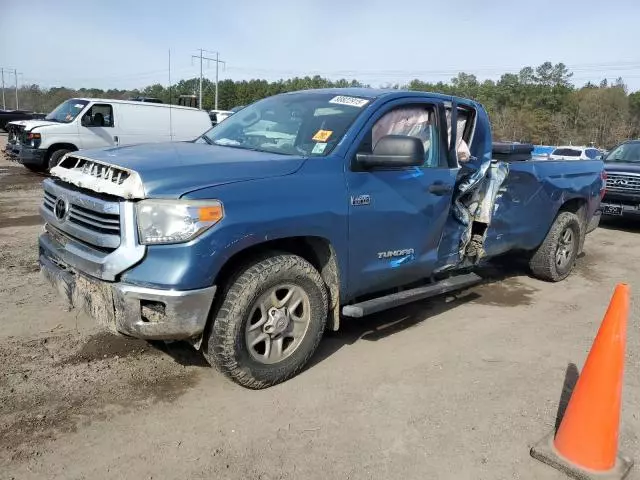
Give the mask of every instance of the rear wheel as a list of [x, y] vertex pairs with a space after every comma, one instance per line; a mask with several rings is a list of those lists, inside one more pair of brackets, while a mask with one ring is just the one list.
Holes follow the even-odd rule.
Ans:
[[229, 378], [246, 388], [261, 389], [283, 382], [300, 372], [316, 350], [325, 328], [328, 305], [326, 289], [321, 277], [312, 265], [299, 256], [287, 254], [275, 254], [265, 259], [257, 261], [240, 271], [228, 288], [220, 306], [214, 314], [212, 327], [204, 348], [204, 354], [208, 361]]
[[60, 149], [53, 152], [49, 155], [48, 164], [47, 166], [49, 170], [58, 165], [60, 162], [63, 156], [71, 151], [72, 150], [64, 149]]
[[571, 273], [580, 249], [582, 231], [579, 218], [576, 214], [569, 212], [560, 212], [545, 239], [531, 258], [529, 264], [534, 276], [543, 280], [554, 282], [563, 280]]

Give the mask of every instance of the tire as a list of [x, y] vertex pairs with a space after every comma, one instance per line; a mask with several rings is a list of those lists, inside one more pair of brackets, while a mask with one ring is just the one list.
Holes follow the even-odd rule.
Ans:
[[64, 155], [71, 152], [71, 150], [65, 149], [58, 149], [60, 150], [56, 150], [50, 154], [47, 165], [47, 169], [49, 170], [56, 166], [57, 166], [61, 159]]
[[556, 282], [566, 279], [573, 269], [581, 244], [582, 230], [579, 217], [575, 214], [570, 212], [560, 212], [543, 242], [534, 253], [530, 260], [529, 265], [534, 276], [542, 280]]
[[[214, 312], [210, 332], [203, 348], [204, 357], [223, 374], [238, 384], [251, 389], [260, 389], [269, 387], [285, 381], [299, 373], [314, 353], [322, 337], [326, 325], [328, 308], [327, 290], [319, 273], [309, 262], [296, 255], [275, 253], [270, 256], [256, 261], [242, 269], [230, 281], [220, 305]], [[282, 328], [286, 322], [285, 331], [268, 333], [271, 328]], [[265, 336], [270, 338], [259, 342]], [[282, 325], [278, 315], [282, 316]]]

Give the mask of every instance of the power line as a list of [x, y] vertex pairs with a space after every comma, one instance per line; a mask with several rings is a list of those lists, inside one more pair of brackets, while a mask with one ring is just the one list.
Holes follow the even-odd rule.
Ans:
[[7, 70], [10, 74], [11, 70], [13, 71], [15, 78], [15, 109], [18, 110], [19, 108], [19, 104], [18, 81], [18, 75], [23, 75], [23, 73], [17, 72], [17, 68], [11, 69], [4, 67], [0, 67], [0, 74], [2, 86], [2, 93], [3, 109], [6, 109], [5, 89], [4, 76], [4, 70]]
[[[226, 62], [219, 59], [219, 52], [215, 51], [210, 51], [199, 48], [200, 54], [199, 56], [192, 55], [192, 58], [200, 58], [200, 69], [199, 92], [199, 108], [202, 109], [202, 94], [203, 72], [203, 60], [212, 61], [216, 63], [215, 90], [215, 109], [218, 110], [218, 94], [219, 72], [219, 64], [222, 63], [226, 66]], [[204, 57], [203, 54], [205, 52], [215, 54], [215, 58]]]

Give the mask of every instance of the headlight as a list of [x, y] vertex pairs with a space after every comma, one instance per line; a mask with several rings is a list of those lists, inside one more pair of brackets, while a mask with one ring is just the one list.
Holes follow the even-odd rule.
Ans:
[[140, 244], [169, 244], [186, 242], [195, 238], [220, 221], [224, 217], [223, 204], [216, 200], [197, 201], [193, 200], [144, 200], [136, 204], [139, 238]]
[[41, 140], [41, 134], [39, 133], [28, 133], [27, 138], [27, 139], [29, 143], [32, 148], [38, 148], [40, 144]]

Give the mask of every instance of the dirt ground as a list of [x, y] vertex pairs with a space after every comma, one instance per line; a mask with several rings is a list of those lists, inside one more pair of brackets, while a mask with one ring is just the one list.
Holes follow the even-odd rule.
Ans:
[[[346, 323], [344, 330], [325, 339], [308, 369], [283, 385], [261, 391], [250, 391], [234, 385], [207, 366], [202, 357], [185, 344], [155, 345], [102, 332], [84, 314], [65, 311], [55, 292], [40, 278], [37, 263], [37, 236], [41, 228], [38, 213], [42, 177], [8, 161], [0, 160], [0, 449], [0, 479], [274, 479], [560, 479], [564, 476], [529, 457], [529, 447], [554, 428], [566, 377], [572, 380], [584, 361], [616, 282], [630, 282], [634, 301], [629, 325], [620, 448], [640, 462], [640, 340], [638, 317], [640, 293], [640, 223], [612, 222], [590, 234], [575, 274], [560, 284], [547, 284], [530, 278], [518, 267], [487, 272], [487, 282], [466, 292]], [[640, 468], [636, 467], [629, 478], [640, 480]]]

